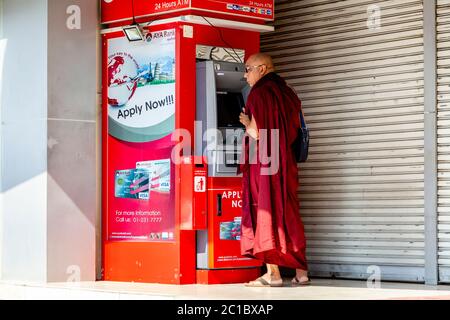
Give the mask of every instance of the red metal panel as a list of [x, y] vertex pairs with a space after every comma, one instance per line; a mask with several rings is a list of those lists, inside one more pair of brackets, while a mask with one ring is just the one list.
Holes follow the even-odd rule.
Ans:
[[[105, 261], [107, 256], [106, 252], [107, 234], [106, 230], [107, 226], [106, 221], [107, 221], [108, 203], [107, 199], [109, 190], [108, 185], [108, 181], [107, 177], [108, 167], [107, 144], [106, 142], [108, 138], [108, 129], [107, 125], [108, 117], [107, 112], [104, 111], [107, 104], [107, 90], [103, 89], [102, 92], [102, 128], [101, 132], [102, 140], [102, 190], [101, 194], [102, 208], [102, 275], [102, 280], [105, 280]], [[104, 35], [102, 37], [102, 70], [107, 70], [108, 61], [108, 57], [107, 42], [108, 36]], [[103, 71], [102, 74], [102, 87], [106, 89], [107, 81], [107, 73]]]
[[[194, 216], [193, 199], [194, 195], [193, 184], [191, 185], [185, 183], [186, 187], [180, 190], [180, 213], [181, 217], [180, 222], [180, 228], [183, 230], [194, 230]], [[182, 160], [182, 164], [180, 166], [180, 176], [182, 181], [193, 181], [193, 174], [191, 162], [187, 162], [187, 160], [191, 161], [191, 157], [187, 157]]]
[[[236, 220], [240, 218], [242, 214], [242, 179], [237, 177], [236, 178], [210, 177], [208, 181], [208, 185], [211, 190], [208, 194], [208, 215], [209, 265], [210, 269], [223, 268], [256, 267], [261, 266], [261, 262], [257, 260], [244, 257], [240, 255], [240, 241], [233, 232], [238, 232], [238, 230], [227, 230], [237, 225]], [[221, 205], [217, 204], [221, 200]], [[219, 206], [222, 211], [219, 212]]]
[[176, 16], [190, 14], [194, 14], [220, 18], [237, 21], [251, 22], [255, 23], [262, 24], [266, 21], [273, 21], [274, 17], [274, 0], [238, 0], [228, 1], [206, 0], [118, 0], [107, 1], [103, 0], [101, 8], [102, 10], [101, 21], [105, 24], [119, 23], [121, 25], [129, 24], [132, 20], [133, 12], [136, 20], [141, 22], [155, 19], [156, 16], [159, 19]]
[[180, 209], [181, 219], [180, 228], [183, 230], [202, 230], [207, 228], [207, 165], [204, 157], [183, 157], [181, 165], [181, 181], [183, 181], [183, 186], [180, 191], [181, 193], [181, 211]]
[[171, 12], [178, 12], [182, 10], [190, 9], [191, 5], [191, 0], [134, 0], [135, 4], [136, 16], [157, 15], [165, 14]]
[[237, 283], [244, 283], [252, 281], [259, 277], [261, 274], [261, 268], [248, 268], [244, 269], [234, 269], [212, 270], [197, 270], [197, 284], [214, 284]]
[[[192, 134], [194, 132], [195, 112], [195, 82], [192, 81], [193, 74], [195, 74], [195, 39], [183, 38], [183, 28], [181, 24], [175, 24], [176, 32], [176, 107], [175, 129], [183, 129]], [[179, 259], [180, 272], [183, 276], [180, 283], [187, 284], [196, 282], [196, 242], [195, 231], [181, 231], [180, 232], [178, 257]], [[181, 189], [184, 185], [181, 179], [181, 167], [178, 163], [176, 166], [176, 208], [177, 228], [180, 229], [181, 221]], [[193, 136], [189, 141], [193, 146]]]
[[214, 12], [223, 15], [224, 18], [233, 20], [237, 17], [243, 17], [255, 19], [259, 19], [265, 21], [272, 21], [274, 18], [274, 0], [237, 0], [227, 1], [205, 0], [192, 0], [192, 9], [197, 9], [206, 12]]
[[121, 21], [123, 25], [129, 24], [132, 20], [133, 14], [133, 5], [132, 0], [101, 0], [101, 23], [108, 23], [117, 22]]

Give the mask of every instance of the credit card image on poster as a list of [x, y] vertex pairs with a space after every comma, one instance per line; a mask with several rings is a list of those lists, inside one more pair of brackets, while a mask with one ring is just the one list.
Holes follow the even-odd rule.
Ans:
[[166, 193], [170, 192], [170, 166], [171, 164], [170, 159], [163, 159], [159, 160], [136, 162], [136, 169], [145, 169], [149, 171], [150, 181], [150, 190], [155, 192]]
[[219, 236], [220, 240], [240, 240], [241, 226], [241, 222], [242, 218], [240, 217], [236, 217], [235, 216], [234, 221], [231, 221], [221, 222], [219, 228], [220, 226], [220, 232]]
[[150, 197], [149, 181], [150, 181], [149, 171], [145, 169], [126, 169], [124, 170], [117, 170], [115, 173], [115, 197], [120, 198], [128, 198], [133, 199], [148, 200]]

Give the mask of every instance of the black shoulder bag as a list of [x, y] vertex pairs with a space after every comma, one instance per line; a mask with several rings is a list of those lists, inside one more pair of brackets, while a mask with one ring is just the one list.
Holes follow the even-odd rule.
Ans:
[[298, 130], [298, 134], [296, 139], [293, 144], [293, 148], [297, 163], [301, 163], [306, 162], [307, 158], [308, 158], [309, 140], [309, 130], [307, 126], [304, 117], [302, 109], [299, 114], [301, 127]]

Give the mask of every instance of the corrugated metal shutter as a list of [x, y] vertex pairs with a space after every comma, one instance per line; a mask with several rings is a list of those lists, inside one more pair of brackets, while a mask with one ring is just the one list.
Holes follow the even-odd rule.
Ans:
[[438, 22], [437, 27], [438, 33], [437, 37], [438, 45], [438, 172], [438, 217], [439, 257], [438, 261], [439, 265], [439, 277], [441, 282], [450, 282], [450, 0], [438, 0], [437, 18]]
[[[305, 115], [311, 131], [310, 157], [307, 163], [300, 165], [299, 194], [301, 213], [306, 228], [310, 269], [312, 275], [367, 279], [374, 271], [370, 266], [379, 266], [383, 280], [424, 281], [424, 135], [423, 0], [366, 1], [362, 0], [332, 1], [314, 0], [290, 1], [276, 1], [275, 32], [263, 36], [261, 40], [262, 51], [272, 54], [278, 71], [297, 91], [303, 102]], [[368, 28], [368, 8], [377, 4], [381, 11], [381, 27], [375, 31]]]

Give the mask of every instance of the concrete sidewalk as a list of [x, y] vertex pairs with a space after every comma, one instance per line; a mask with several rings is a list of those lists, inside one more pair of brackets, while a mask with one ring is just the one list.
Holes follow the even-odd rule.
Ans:
[[[428, 286], [417, 284], [393, 283], [382, 282], [379, 289], [368, 288], [365, 281], [356, 281], [320, 279], [312, 279], [312, 285], [306, 287], [258, 288], [248, 288], [241, 284], [221, 285], [185, 285], [181, 286], [154, 284], [109, 282], [54, 283], [41, 284], [0, 282], [0, 299], [7, 300], [35, 299], [42, 300], [76, 300], [80, 299], [93, 300], [183, 300], [384, 300], [388, 299], [411, 300], [421, 300], [425, 299], [438, 300], [450, 300], [450, 286]], [[287, 286], [290, 279], [285, 279]]]

